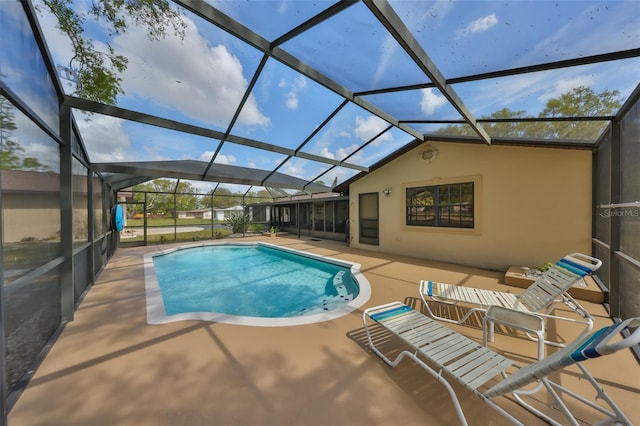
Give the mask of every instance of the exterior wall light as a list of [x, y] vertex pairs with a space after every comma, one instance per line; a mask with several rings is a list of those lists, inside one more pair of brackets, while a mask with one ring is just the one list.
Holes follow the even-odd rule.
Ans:
[[391, 193], [391, 188], [385, 188], [383, 191], [384, 195], [388, 197]]

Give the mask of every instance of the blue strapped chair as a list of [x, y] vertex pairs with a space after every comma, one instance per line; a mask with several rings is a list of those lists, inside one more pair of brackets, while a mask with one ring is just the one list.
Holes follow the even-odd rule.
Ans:
[[[424, 280], [420, 282], [419, 293], [426, 309], [433, 318], [447, 322], [461, 324], [475, 312], [485, 313], [492, 306], [498, 306], [517, 311], [535, 314], [544, 319], [551, 318], [584, 324], [585, 328], [584, 333], [588, 333], [593, 328], [593, 320], [588, 312], [574, 299], [566, 292], [570, 287], [583, 278], [597, 270], [602, 264], [601, 260], [579, 253], [573, 253], [562, 258], [540, 276], [525, 290], [519, 294], [489, 290]], [[436, 314], [432, 308], [429, 302], [436, 302], [441, 304], [452, 305], [463, 303], [471, 306], [459, 320]], [[562, 302], [579, 315], [581, 319], [551, 315], [558, 302]], [[530, 338], [537, 340], [532, 334], [539, 330], [525, 330]], [[563, 346], [557, 342], [545, 341], [548, 345]]]
[[[547, 422], [556, 425], [567, 424], [578, 425], [578, 420], [572, 410], [576, 411], [576, 404], [591, 407], [595, 417], [604, 417], [603, 423], [617, 423], [632, 425], [630, 421], [589, 372], [581, 365], [583, 361], [628, 348], [640, 342], [640, 316], [599, 330], [589, 335], [584, 335], [557, 352], [528, 366], [520, 367], [513, 361], [400, 302], [394, 302], [365, 310], [362, 317], [370, 348], [390, 366], [395, 367], [405, 356], [415, 361], [447, 389], [461, 423], [466, 426], [466, 420], [457, 396], [450, 383], [451, 379], [463, 385], [509, 420], [517, 424], [523, 423], [500, 406], [500, 399], [510, 395], [522, 406]], [[582, 376], [595, 389], [595, 398], [604, 401], [599, 404], [551, 380], [548, 375], [574, 364], [578, 365]], [[378, 324], [401, 339], [410, 349], [405, 349], [392, 361], [376, 347], [369, 326], [371, 322]], [[555, 416], [564, 415], [564, 420], [560, 421], [530, 404], [526, 399], [545, 400], [538, 394], [545, 389], [560, 411]], [[620, 332], [627, 327], [636, 329], [629, 337], [620, 338]]]

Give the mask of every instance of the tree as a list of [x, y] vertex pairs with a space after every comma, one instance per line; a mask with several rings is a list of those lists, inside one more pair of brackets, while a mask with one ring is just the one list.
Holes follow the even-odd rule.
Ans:
[[541, 117], [563, 117], [612, 115], [621, 107], [619, 90], [610, 91], [606, 89], [599, 93], [595, 93], [593, 89], [585, 86], [581, 86], [548, 101], [545, 108], [539, 115]]
[[120, 76], [127, 68], [128, 61], [126, 57], [116, 54], [112, 46], [107, 42], [107, 52], [98, 50], [91, 39], [87, 37], [84, 31], [84, 23], [89, 16], [105, 25], [110, 36], [125, 33], [130, 24], [145, 27], [150, 40], [155, 41], [165, 37], [170, 29], [183, 39], [186, 25], [182, 18], [181, 10], [172, 8], [169, 0], [100, 0], [92, 2], [86, 12], [78, 12], [72, 8], [73, 0], [43, 0], [45, 6], [56, 18], [58, 22], [57, 28], [69, 37], [73, 50], [73, 55], [68, 65], [75, 77], [76, 95], [87, 99], [114, 105], [118, 94], [124, 94], [121, 84], [122, 80]]
[[144, 203], [146, 194], [146, 208], [148, 213], [173, 216], [174, 211], [185, 211], [192, 210], [198, 207], [198, 198], [194, 189], [189, 182], [179, 181], [176, 186], [176, 181], [165, 179], [157, 179], [147, 183], [136, 185], [132, 188], [134, 192], [134, 201]]
[[24, 156], [24, 148], [16, 141], [11, 138], [12, 134], [17, 128], [15, 117], [14, 106], [4, 97], [0, 96], [0, 168], [6, 170], [39, 171], [46, 171], [50, 169], [41, 163], [37, 158]]
[[200, 204], [196, 191], [189, 182], [180, 181], [177, 186], [175, 200], [175, 209], [178, 211], [188, 211], [196, 209], [200, 206]]
[[[531, 130], [531, 123], [527, 122], [514, 122], [509, 121], [505, 122], [486, 123], [488, 124], [484, 127], [490, 135], [498, 135], [506, 137], [526, 137], [529, 130]], [[507, 119], [524, 118], [529, 117], [524, 110], [513, 111], [506, 108], [504, 108], [493, 113], [488, 117], [482, 117], [484, 118], [501, 120], [502, 119]]]
[[[595, 93], [590, 87], [581, 86], [548, 101], [544, 110], [540, 113], [538, 117], [581, 117], [604, 116], [615, 114], [621, 105], [620, 93], [618, 90], [610, 91], [606, 89], [599, 93]], [[596, 139], [601, 133], [605, 125], [602, 121], [578, 121], [573, 122], [550, 122], [544, 123], [543, 136], [547, 138], [576, 139]]]
[[[202, 203], [205, 207], [210, 207], [223, 209], [235, 206], [242, 205], [244, 197], [243, 192], [238, 192], [234, 193], [230, 190], [226, 188], [217, 188], [215, 191], [211, 190], [206, 197], [203, 198]], [[249, 199], [247, 198], [246, 202], [254, 202], [255, 198]], [[249, 193], [247, 197], [255, 196], [257, 194]]]
[[[500, 121], [495, 123], [487, 122], [482, 123], [483, 128], [492, 136], [509, 137], [526, 137], [531, 129], [531, 123], [519, 122], [513, 122], [509, 121], [505, 122]], [[485, 120], [499, 120], [525, 118], [531, 117], [524, 110], [514, 111], [507, 108], [504, 108], [487, 115], [480, 117]], [[441, 134], [465, 136], [476, 136], [476, 134], [470, 126], [459, 124], [454, 124], [445, 127], [438, 130], [437, 133]]]
[[[558, 139], [573, 139], [592, 140], [597, 138], [602, 131], [605, 121], [544, 121], [545, 118], [570, 117], [585, 117], [613, 115], [621, 107], [620, 92], [616, 90], [612, 91], [606, 90], [596, 94], [591, 88], [581, 86], [554, 98], [550, 99], [537, 117], [541, 121], [504, 121], [483, 123], [482, 125], [489, 134], [496, 137], [535, 138]], [[533, 118], [524, 111], [515, 111], [504, 108], [481, 118], [491, 120]], [[440, 129], [436, 133], [450, 135], [475, 136], [475, 132], [467, 125], [453, 124]]]
[[253, 204], [265, 202], [270, 202], [274, 200], [270, 193], [267, 190], [263, 189], [256, 192], [251, 191], [247, 193], [245, 199], [247, 204]]
[[206, 197], [201, 201], [205, 207], [224, 208], [230, 207], [232, 205], [230, 195], [231, 197], [232, 193], [229, 189], [223, 188], [218, 188], [214, 193], [214, 190], [209, 191]]
[[259, 190], [257, 194], [259, 202], [271, 202], [274, 200], [274, 196], [266, 189], [261, 189], [263, 190]]

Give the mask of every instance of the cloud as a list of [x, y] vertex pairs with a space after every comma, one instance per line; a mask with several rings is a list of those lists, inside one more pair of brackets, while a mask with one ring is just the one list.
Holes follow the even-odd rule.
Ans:
[[[356, 115], [355, 122], [355, 136], [362, 141], [366, 142], [373, 138], [389, 126], [387, 122], [376, 116], [371, 115], [370, 117], [364, 118]], [[385, 140], [389, 140], [393, 137], [387, 132], [372, 143], [377, 144]]]
[[[533, 73], [528, 75], [519, 75], [501, 79], [498, 83], [472, 84], [462, 84], [458, 93], [465, 101], [465, 103], [474, 113], [478, 117], [491, 114], [497, 110], [505, 107], [518, 110], [526, 109], [530, 106], [526, 99], [534, 99], [541, 94], [541, 89], [545, 83], [545, 78], [550, 78], [546, 73]], [[528, 113], [535, 113], [530, 107]]]
[[300, 164], [301, 160], [295, 159], [291, 159], [285, 163], [280, 171], [290, 176], [297, 177], [305, 180], [305, 170], [304, 165]]
[[232, 164], [237, 162], [237, 158], [233, 155], [229, 155], [219, 154], [216, 158], [214, 162], [214, 163], [221, 164]]
[[498, 23], [498, 19], [495, 13], [477, 19], [468, 24], [464, 29], [459, 29], [456, 33], [458, 38], [464, 37], [470, 34], [484, 32], [488, 30], [494, 26]]
[[214, 151], [206, 151], [202, 153], [201, 153], [198, 159], [199, 161], [208, 162], [209, 162], [214, 154]]
[[166, 155], [166, 151], [162, 149], [162, 145], [160, 144], [157, 145], [153, 143], [142, 145], [141, 150], [146, 154], [144, 158], [146, 162], [147, 161], [165, 161], [172, 160], [171, 156]]
[[466, 103], [476, 116], [487, 115], [505, 107], [514, 110], [524, 110], [531, 115], [536, 115], [544, 108], [547, 101], [580, 86], [585, 86], [600, 90], [611, 87], [606, 85], [607, 79], [618, 80], [628, 80], [630, 75], [616, 67], [613, 74], [607, 63], [587, 65], [573, 68], [564, 68], [560, 69], [514, 76], [502, 79], [498, 82], [494, 83], [462, 85], [458, 93], [465, 98]]
[[206, 181], [201, 181], [189, 180], [188, 182], [190, 183], [192, 188], [199, 194], [207, 194], [215, 187], [215, 183], [210, 182]]
[[38, 1], [38, 7], [42, 12], [38, 16], [42, 29], [45, 34], [45, 38], [48, 46], [52, 52], [55, 59], [62, 59], [63, 61], [61, 65], [67, 65], [73, 54], [73, 49], [72, 44], [68, 37], [61, 32], [61, 30], [57, 29], [58, 22], [54, 16], [47, 9], [42, 2]]
[[134, 161], [137, 159], [128, 157], [126, 154], [130, 149], [131, 143], [129, 136], [123, 127], [123, 121], [112, 117], [96, 115], [87, 116], [75, 110], [74, 114], [78, 117], [84, 116], [84, 119], [78, 118], [77, 122], [90, 158], [91, 162], [111, 162]]
[[[218, 164], [232, 164], [237, 162], [237, 158], [235, 156], [231, 155], [218, 154], [214, 162]], [[199, 156], [199, 160], [207, 162], [211, 161], [212, 156], [214, 155], [215, 151], [205, 151]]]
[[373, 78], [372, 86], [377, 86], [381, 80], [388, 72], [388, 68], [391, 63], [394, 57], [394, 53], [398, 50], [399, 46], [395, 39], [390, 36], [386, 36], [384, 42], [380, 44], [379, 55], [379, 59]]
[[291, 110], [297, 110], [299, 102], [298, 101], [298, 93], [305, 90], [307, 87], [307, 79], [301, 75], [294, 82], [289, 82], [284, 79], [282, 79], [278, 85], [278, 87], [284, 89], [288, 89], [288, 91], [284, 94], [286, 107]]
[[628, 49], [637, 47], [637, 41], [640, 37], [640, 26], [638, 26], [637, 14], [629, 13], [628, 2], [608, 2], [606, 9], [596, 4], [584, 7], [581, 13], [567, 20], [565, 25], [552, 27], [553, 31], [548, 34], [535, 45], [523, 52], [514, 66], [529, 65], [538, 61], [542, 58], [546, 61], [551, 61]]
[[452, 1], [431, 1], [429, 2], [423, 1], [420, 7], [416, 7], [416, 3], [407, 1], [394, 2], [393, 7], [396, 12], [401, 18], [405, 22], [406, 26], [414, 31], [424, 33], [435, 31], [441, 31], [441, 28], [446, 26], [449, 21], [448, 17], [452, 12], [455, 13], [455, 9], [456, 3]]
[[16, 142], [23, 151], [18, 153], [20, 157], [24, 159], [29, 157], [37, 159], [40, 164], [48, 168], [50, 171], [59, 172], [60, 168], [59, 159], [59, 145], [50, 138], [25, 115], [18, 112], [14, 117], [15, 130], [9, 130], [4, 136], [14, 142]]
[[[126, 56], [129, 60], [127, 70], [121, 77], [126, 100], [151, 100], [156, 106], [169, 107], [199, 121], [226, 128], [249, 84], [243, 74], [242, 63], [222, 44], [214, 45], [202, 36], [194, 22], [183, 16], [186, 26], [184, 41], [170, 31], [165, 38], [158, 41], [150, 41], [143, 27], [130, 24], [126, 33], [115, 36], [111, 42], [117, 54]], [[47, 42], [57, 63], [67, 65], [74, 52], [68, 38], [55, 28], [57, 21], [49, 12], [41, 14], [41, 23], [46, 35]], [[255, 97], [251, 95], [247, 100], [238, 120], [241, 125], [266, 126], [271, 122], [260, 110]], [[97, 50], [107, 52], [106, 44], [100, 40], [92, 40]], [[73, 83], [63, 80], [66, 90], [70, 93], [74, 91]]]
[[284, 15], [289, 8], [289, 7], [291, 4], [290, 0], [282, 0], [279, 5], [278, 8], [278, 13], [282, 15]]
[[581, 86], [591, 87], [594, 83], [595, 79], [593, 75], [577, 75], [572, 78], [566, 79], [562, 79], [552, 82], [552, 84], [546, 87], [543, 93], [537, 98], [542, 102], [546, 102], [550, 99], [559, 97], [562, 94], [569, 92], [574, 89]]
[[[321, 137], [315, 141], [313, 147], [310, 151], [328, 159], [342, 160], [351, 154], [362, 146], [362, 142], [367, 142], [377, 136], [389, 126], [387, 122], [375, 116], [372, 115], [365, 118], [360, 116], [356, 116], [353, 131], [339, 130], [332, 132], [323, 133]], [[393, 140], [393, 136], [390, 132], [386, 132], [373, 141], [369, 146], [376, 146], [383, 142], [388, 142]], [[356, 163], [358, 158], [362, 158], [357, 155], [347, 161]], [[342, 146], [335, 146], [340, 144]]]
[[[336, 153], [337, 158], [339, 159], [343, 159], [355, 151], [360, 147], [356, 144], [352, 144], [352, 145], [345, 147], [339, 148]], [[349, 162], [354, 162], [355, 160], [355, 156], [351, 158], [350, 157]]]
[[444, 96], [440, 95], [433, 88], [421, 89], [422, 97], [420, 104], [421, 111], [428, 117], [434, 114], [437, 109], [447, 104], [447, 100]]
[[623, 63], [612, 72], [608, 74], [608, 77], [614, 81], [621, 81], [626, 83], [621, 85], [619, 89], [623, 95], [630, 95], [637, 85], [637, 76], [640, 75], [640, 61], [636, 60], [628, 63], [627, 62]]
[[323, 146], [319, 153], [320, 156], [330, 159], [335, 159], [336, 157], [329, 149], [329, 148], [325, 146], [324, 148]]
[[[48, 47], [52, 54], [56, 66], [67, 67], [70, 63], [71, 59], [74, 55], [73, 46], [68, 36], [56, 27], [59, 25], [57, 19], [52, 15], [41, 1], [37, 1], [37, 6], [39, 11], [38, 18]], [[66, 78], [68, 75], [59, 68], [57, 71], [61, 78], [61, 82], [65, 93], [70, 94], [75, 91], [76, 83]], [[101, 52], [107, 52], [106, 44], [94, 41], [94, 47]], [[3, 73], [7, 72], [3, 64], [4, 69]]]
[[321, 180], [325, 182], [325, 185], [329, 186], [333, 185], [334, 179], [335, 181], [337, 177], [337, 184], [339, 184], [350, 178], [358, 172], [352, 169], [342, 168], [334, 168], [321, 177]]
[[[184, 18], [186, 25], [184, 42], [172, 33], [160, 41], [150, 42], [143, 28], [135, 26], [130, 26], [127, 33], [114, 38], [113, 45], [118, 53], [129, 58], [129, 65], [123, 76], [123, 87], [128, 97], [135, 96], [152, 100], [159, 106], [170, 105], [184, 114], [200, 121], [226, 127], [233, 115], [248, 86], [240, 61], [223, 44], [213, 45], [199, 33], [198, 28], [191, 20]], [[239, 118], [240, 123], [248, 125], [269, 125], [269, 118], [259, 110], [255, 97], [249, 96]]]

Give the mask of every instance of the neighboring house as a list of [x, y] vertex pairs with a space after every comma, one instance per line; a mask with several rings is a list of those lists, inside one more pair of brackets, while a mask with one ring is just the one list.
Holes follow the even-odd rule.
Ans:
[[242, 206], [238, 205], [239, 206], [235, 206], [224, 209], [213, 209], [214, 217], [217, 220], [224, 220], [230, 217], [234, 214], [239, 212], [240, 214], [244, 210]]
[[212, 212], [211, 208], [206, 208], [204, 209], [199, 209], [187, 211], [177, 211], [177, 217], [180, 219], [212, 219]]
[[212, 219], [220, 221], [225, 220], [230, 217], [236, 212], [243, 212], [243, 206], [233, 206], [225, 209], [215, 208], [211, 209], [211, 208], [200, 209], [185, 211], [178, 211], [177, 215], [179, 219]]

